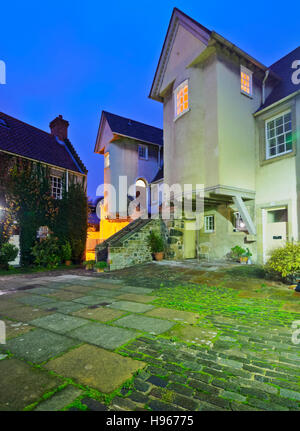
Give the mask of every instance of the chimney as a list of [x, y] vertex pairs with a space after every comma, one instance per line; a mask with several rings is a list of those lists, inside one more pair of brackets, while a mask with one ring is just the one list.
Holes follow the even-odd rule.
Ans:
[[57, 137], [60, 141], [64, 141], [68, 136], [68, 132], [69, 122], [63, 119], [62, 115], [60, 115], [51, 121], [49, 125], [51, 132], [51, 134]]

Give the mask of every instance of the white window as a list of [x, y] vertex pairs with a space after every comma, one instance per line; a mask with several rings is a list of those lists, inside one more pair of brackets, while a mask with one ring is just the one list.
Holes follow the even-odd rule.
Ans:
[[245, 224], [239, 212], [234, 212], [234, 225], [235, 231], [247, 231], [246, 225]]
[[287, 153], [292, 151], [292, 131], [291, 112], [287, 111], [267, 121], [265, 130], [266, 136], [266, 157], [267, 159], [275, 157], [279, 155]]
[[51, 177], [51, 195], [56, 199], [62, 199], [62, 180], [60, 177], [52, 176]]
[[104, 156], [104, 168], [106, 168], [110, 166], [110, 157], [109, 153], [106, 153]]
[[187, 80], [177, 87], [174, 94], [175, 110], [175, 118], [179, 117], [180, 116], [189, 110], [189, 99], [188, 84], [188, 80]]
[[139, 145], [138, 148], [138, 154], [140, 159], [142, 159], [147, 160], [148, 158], [148, 147], [145, 145]]
[[214, 215], [208, 215], [204, 217], [204, 232], [208, 233], [210, 232], [214, 232], [215, 230], [215, 219]]
[[252, 95], [252, 71], [241, 65], [240, 71], [241, 79], [241, 92], [251, 97]]

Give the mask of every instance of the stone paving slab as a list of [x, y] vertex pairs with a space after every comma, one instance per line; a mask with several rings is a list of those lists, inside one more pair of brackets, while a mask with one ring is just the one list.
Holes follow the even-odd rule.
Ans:
[[33, 288], [26, 291], [26, 293], [32, 294], [43, 295], [47, 295], [53, 293], [53, 289], [45, 287], [33, 287]]
[[110, 297], [101, 296], [95, 295], [91, 295], [89, 296], [85, 296], [74, 300], [73, 302], [88, 305], [99, 305], [104, 302], [110, 304], [114, 302], [114, 301], [115, 300]]
[[117, 290], [121, 287], [119, 283], [111, 283], [107, 282], [103, 283], [98, 282], [93, 285], [94, 288], [100, 289]]
[[52, 301], [52, 302], [45, 304], [40, 305], [40, 307], [47, 311], [47, 310], [54, 311], [67, 314], [72, 312], [77, 311], [86, 307], [86, 305], [78, 303], [76, 303], [72, 301]]
[[82, 390], [79, 389], [70, 385], [57, 392], [50, 398], [40, 403], [33, 411], [57, 411], [62, 410], [66, 406], [70, 404], [77, 398], [82, 394]]
[[36, 306], [41, 306], [46, 304], [50, 304], [52, 301], [51, 299], [43, 296], [37, 295], [27, 294], [29, 295], [16, 299], [20, 302], [25, 305]]
[[114, 302], [108, 307], [110, 307], [126, 311], [138, 313], [143, 313], [150, 310], [154, 308], [154, 306], [139, 303], [127, 301], [117, 301], [119, 302]]
[[116, 299], [121, 300], [134, 301], [132, 302], [148, 303], [152, 302], [157, 299], [158, 299], [158, 297], [139, 294], [129, 293], [124, 293], [119, 296], [116, 297]]
[[119, 296], [122, 292], [120, 289], [116, 289], [112, 290], [101, 288], [102, 289], [98, 288], [100, 289], [96, 289], [89, 292], [89, 295], [103, 296], [110, 297], [115, 297]]
[[6, 294], [5, 296], [3, 295], [4, 296], [0, 296], [0, 313], [5, 312], [9, 310], [19, 308], [23, 306], [19, 303], [10, 298], [11, 299], [6, 298]]
[[85, 295], [82, 293], [78, 293], [70, 291], [63, 290], [57, 291], [53, 291], [53, 289], [51, 289], [52, 291], [47, 297], [54, 299], [52, 300], [71, 301], [77, 299], [83, 296]]
[[124, 286], [119, 290], [126, 292], [137, 294], [145, 294], [145, 295], [149, 294], [154, 290], [150, 288], [146, 288], [131, 286]]
[[24, 359], [33, 363], [40, 363], [60, 354], [81, 343], [76, 340], [72, 339], [59, 334], [55, 334], [49, 331], [42, 329], [36, 329], [18, 337], [8, 340], [4, 348], [14, 354], [18, 358]]
[[1, 377], [0, 392], [0, 411], [18, 411], [22, 410], [27, 406], [37, 401], [45, 392], [53, 390], [62, 383], [61, 379], [53, 376], [46, 372], [31, 367], [22, 361], [15, 359], [7, 359], [0, 362], [0, 373]]
[[73, 350], [58, 358], [50, 361], [45, 366], [45, 368], [72, 379], [77, 383], [97, 389], [104, 393], [110, 393], [119, 387], [122, 383], [131, 378], [134, 373], [146, 366], [145, 362], [133, 360], [94, 346], [84, 345], [78, 348]]
[[82, 327], [69, 332], [68, 334], [69, 336], [82, 341], [102, 347], [107, 349], [112, 350], [126, 343], [130, 340], [135, 338], [139, 334], [135, 331], [130, 330], [106, 325], [101, 323], [93, 322], [86, 325]]
[[30, 331], [33, 327], [26, 323], [13, 321], [6, 319], [0, 319], [4, 321], [6, 328], [6, 340], [16, 337]]
[[105, 307], [98, 307], [93, 309], [89, 308], [88, 308], [72, 313], [72, 315], [88, 319], [95, 320], [102, 322], [106, 322], [119, 318], [124, 315], [124, 313], [118, 310], [113, 309]]
[[0, 315], [6, 316], [7, 318], [23, 322], [27, 322], [34, 319], [35, 318], [42, 317], [50, 314], [47, 312], [37, 307], [34, 307], [21, 305], [20, 307], [15, 308], [6, 310], [5, 312], [0, 312]]
[[174, 326], [174, 322], [169, 321], [156, 318], [147, 317], [139, 315], [129, 315], [115, 321], [114, 324], [120, 326], [135, 329], [157, 335], [167, 331]]
[[191, 312], [171, 309], [172, 308], [157, 308], [148, 312], [144, 315], [155, 317], [162, 318], [176, 321], [179, 323], [196, 324], [199, 319], [199, 314]]
[[69, 331], [80, 327], [88, 323], [87, 320], [63, 314], [58, 313], [54, 313], [48, 316], [39, 318], [29, 322], [31, 326], [36, 326], [47, 330], [57, 332], [63, 334]]
[[71, 292], [76, 293], [89, 294], [89, 292], [93, 290], [93, 287], [78, 285], [73, 285], [69, 284], [71, 285], [65, 286], [64, 290], [71, 291]]

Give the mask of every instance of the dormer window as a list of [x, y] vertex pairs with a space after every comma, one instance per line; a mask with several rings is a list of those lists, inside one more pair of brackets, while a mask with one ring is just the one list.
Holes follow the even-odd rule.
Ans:
[[241, 65], [240, 73], [241, 79], [241, 91], [242, 93], [251, 97], [252, 97], [252, 71]]
[[148, 158], [148, 147], [145, 145], [139, 145], [138, 150], [138, 154], [140, 159], [147, 160]]
[[186, 80], [176, 88], [174, 95], [175, 107], [175, 119], [182, 115], [189, 110], [189, 101], [188, 84], [188, 80]]

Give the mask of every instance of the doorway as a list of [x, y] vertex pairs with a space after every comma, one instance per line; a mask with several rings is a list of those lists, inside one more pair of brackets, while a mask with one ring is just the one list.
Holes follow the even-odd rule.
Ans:
[[282, 207], [274, 209], [265, 210], [264, 225], [264, 261], [267, 261], [271, 255], [273, 250], [280, 247], [283, 247], [286, 243], [288, 236], [288, 214], [287, 207]]
[[192, 259], [196, 257], [196, 225], [194, 220], [186, 220], [185, 222], [184, 235], [184, 258], [187, 259]]

